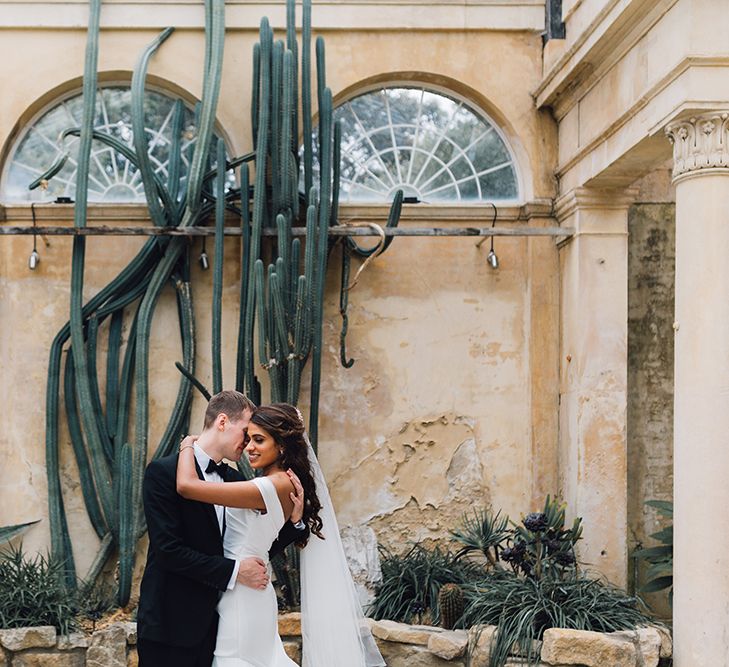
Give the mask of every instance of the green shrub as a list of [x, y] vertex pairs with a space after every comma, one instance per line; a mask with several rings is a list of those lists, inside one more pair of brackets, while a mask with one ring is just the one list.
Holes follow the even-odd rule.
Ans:
[[439, 623], [438, 595], [442, 585], [448, 583], [462, 584], [484, 577], [485, 569], [479, 564], [466, 561], [458, 561], [453, 553], [438, 547], [427, 549], [423, 545], [416, 544], [403, 554], [394, 554], [384, 548], [380, 547], [382, 576], [382, 582], [376, 587], [375, 598], [368, 612], [374, 619], [386, 619], [410, 623], [422, 623], [424, 618], [435, 624]]
[[15, 628], [31, 626], [52, 625], [62, 634], [66, 634], [76, 627], [75, 617], [77, 609], [75, 596], [65, 588], [63, 581], [63, 564], [50, 558], [39, 555], [32, 559], [27, 557], [20, 548], [10, 547], [5, 551], [0, 552], [0, 628]]
[[490, 667], [502, 667], [516, 645], [530, 666], [539, 664], [539, 650], [531, 641], [541, 639], [545, 630], [554, 627], [605, 632], [632, 629], [651, 622], [640, 599], [633, 597], [601, 580], [588, 578], [576, 572], [567, 577], [543, 576], [539, 579], [506, 571], [492, 572], [480, 581], [464, 586], [466, 602], [462, 623], [467, 627], [481, 624], [499, 626], [491, 647]]

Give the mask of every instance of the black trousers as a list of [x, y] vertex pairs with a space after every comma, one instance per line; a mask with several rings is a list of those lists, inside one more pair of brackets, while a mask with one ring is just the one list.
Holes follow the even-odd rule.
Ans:
[[211, 667], [216, 641], [218, 621], [217, 616], [200, 644], [192, 647], [183, 647], [160, 643], [138, 637], [137, 646], [139, 661], [139, 667]]

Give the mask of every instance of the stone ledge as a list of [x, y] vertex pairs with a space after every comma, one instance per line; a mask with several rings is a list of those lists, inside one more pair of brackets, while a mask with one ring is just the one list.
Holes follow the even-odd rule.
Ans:
[[[80, 633], [57, 637], [52, 626], [0, 631], [0, 667], [138, 667], [136, 624], [132, 622], [116, 622], [88, 637]], [[467, 630], [446, 630], [436, 627], [367, 619], [388, 667], [467, 667], [488, 667], [491, 643], [498, 629], [494, 626], [478, 626]], [[658, 667], [660, 660], [670, 657], [672, 652], [671, 636], [664, 627], [645, 627], [632, 631], [624, 631], [607, 634], [566, 629], [551, 629], [546, 631], [542, 642], [540, 667]], [[299, 664], [301, 659], [301, 617], [298, 612], [279, 616], [279, 631], [284, 639], [285, 652]], [[524, 664], [515, 649], [505, 667], [513, 667]], [[471, 655], [467, 664], [467, 655], [469, 648]]]

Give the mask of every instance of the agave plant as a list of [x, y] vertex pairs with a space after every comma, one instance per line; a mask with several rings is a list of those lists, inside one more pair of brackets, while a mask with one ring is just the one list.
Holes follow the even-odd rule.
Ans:
[[504, 548], [504, 544], [510, 535], [509, 518], [501, 515], [500, 511], [495, 514], [488, 508], [483, 508], [463, 515], [461, 526], [450, 533], [454, 539], [464, 545], [456, 554], [456, 559], [475, 552], [483, 555], [491, 567], [501, 567], [499, 563], [500, 557], [500, 551]]
[[8, 542], [17, 536], [23, 533], [27, 528], [36, 523], [40, 520], [35, 521], [2, 527], [0, 527], [0, 545]]

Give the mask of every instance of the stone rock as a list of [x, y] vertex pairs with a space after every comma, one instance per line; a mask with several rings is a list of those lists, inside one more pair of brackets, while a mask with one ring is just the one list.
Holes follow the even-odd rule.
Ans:
[[372, 626], [372, 632], [375, 637], [392, 642], [406, 643], [427, 646], [430, 638], [432, 634], [446, 632], [441, 628], [430, 626], [410, 625], [387, 620], [375, 621]]
[[137, 626], [136, 622], [128, 621], [122, 621], [112, 624], [120, 627], [124, 630], [127, 644], [132, 646], [136, 646], [137, 640]]
[[541, 658], [544, 662], [561, 665], [579, 665], [587, 667], [637, 667], [637, 653], [635, 646], [631, 640], [609, 634], [568, 629], [552, 628], [545, 631], [543, 639]]
[[660, 657], [662, 659], [672, 657], [672, 637], [670, 632], [667, 628], [659, 626], [653, 626], [659, 634], [661, 638]]
[[129, 648], [127, 658], [127, 667], [138, 667], [139, 662], [138, 653], [136, 648], [137, 647], [133, 646]]
[[468, 632], [471, 655], [470, 662], [471, 667], [488, 667], [491, 653], [491, 644], [498, 627], [490, 626], [473, 626]]
[[433, 634], [429, 637], [428, 648], [432, 653], [446, 660], [451, 660], [454, 658], [464, 656], [468, 643], [468, 633], [464, 630], [454, 630]]
[[621, 637], [633, 642], [637, 650], [637, 667], [657, 667], [660, 659], [661, 640], [661, 636], [655, 627], [645, 627], [630, 631], [611, 632], [611, 636]]
[[34, 648], [48, 648], [56, 646], [56, 629], [52, 626], [39, 626], [33, 627], [0, 630], [0, 645], [11, 651], [19, 651]]
[[82, 651], [74, 652], [52, 652], [25, 651], [14, 656], [12, 663], [13, 667], [84, 667], [85, 663], [84, 654]]
[[278, 615], [278, 628], [280, 636], [301, 636], [301, 614], [298, 612], [292, 612], [290, 613]]
[[4, 650], [0, 647], [0, 667], [7, 667], [8, 663], [5, 654]]
[[287, 656], [292, 660], [298, 664], [301, 664], [301, 647], [298, 641], [284, 641], [283, 644], [284, 650]]
[[66, 651], [76, 649], [86, 649], [88, 646], [88, 639], [82, 632], [74, 632], [67, 635], [58, 635], [56, 647], [60, 650]]
[[86, 667], [127, 667], [127, 638], [126, 629], [120, 624], [113, 624], [108, 627], [93, 634], [86, 656]]
[[464, 667], [464, 661], [459, 659], [448, 661], [430, 652], [427, 647], [420, 645], [416, 645], [399, 642], [394, 642], [379, 640], [377, 644], [388, 667]]

